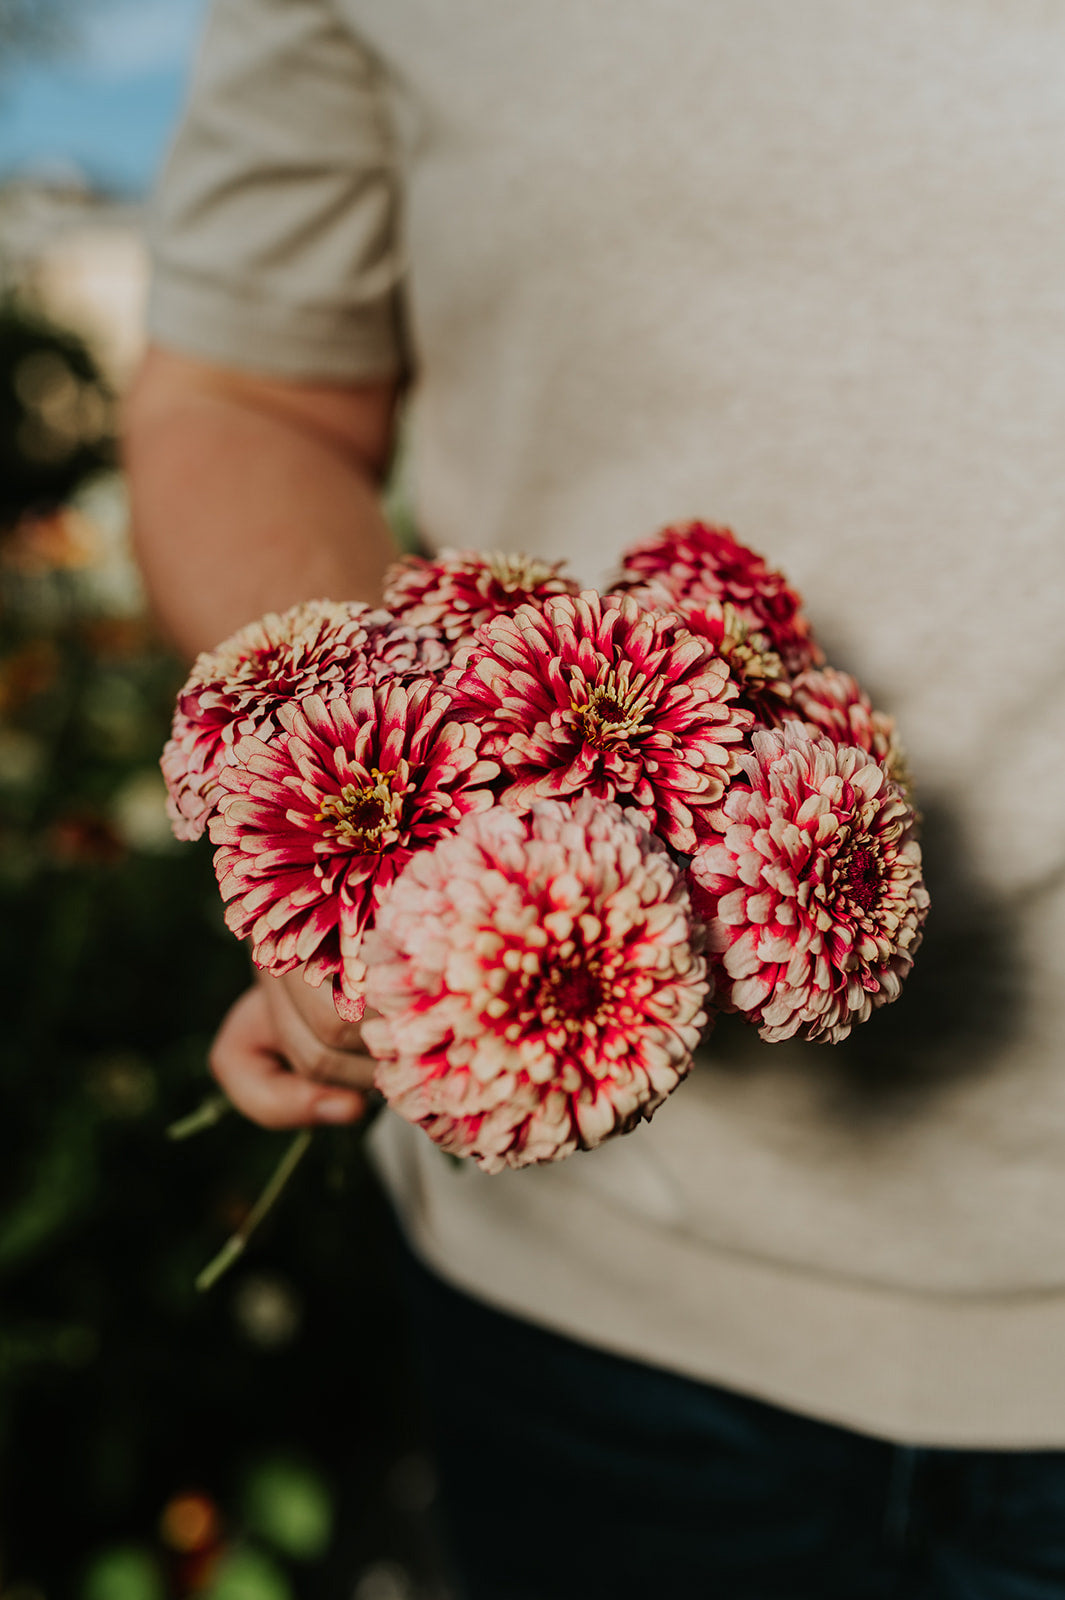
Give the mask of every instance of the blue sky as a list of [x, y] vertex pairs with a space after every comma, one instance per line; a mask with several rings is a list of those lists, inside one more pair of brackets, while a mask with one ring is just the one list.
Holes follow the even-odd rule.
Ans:
[[74, 46], [62, 59], [23, 63], [15, 74], [0, 81], [0, 179], [22, 173], [59, 175], [76, 171], [105, 186], [134, 194], [144, 193], [164, 152], [168, 136], [180, 108], [184, 86], [207, 0], [79, 0], [71, 9], [80, 29]]

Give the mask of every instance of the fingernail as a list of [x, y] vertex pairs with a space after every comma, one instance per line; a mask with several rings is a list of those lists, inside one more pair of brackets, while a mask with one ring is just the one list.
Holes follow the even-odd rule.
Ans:
[[356, 1120], [362, 1111], [362, 1102], [350, 1096], [327, 1096], [316, 1102], [313, 1109], [315, 1120], [328, 1123], [346, 1123]]

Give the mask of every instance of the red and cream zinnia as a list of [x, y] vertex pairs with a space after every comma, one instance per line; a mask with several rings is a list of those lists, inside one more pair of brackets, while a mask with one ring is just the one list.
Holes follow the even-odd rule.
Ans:
[[908, 793], [910, 784], [905, 755], [897, 735], [894, 718], [886, 713], [877, 711], [854, 677], [840, 670], [825, 667], [811, 669], [799, 675], [792, 684], [791, 712], [806, 723], [810, 734], [826, 736], [838, 744], [856, 745], [873, 755], [884, 765], [890, 776]]
[[759, 554], [738, 543], [730, 529], [695, 521], [669, 526], [654, 536], [625, 551], [619, 588], [627, 590], [650, 584], [661, 586], [677, 601], [728, 601], [752, 629], [764, 634], [771, 649], [779, 655], [789, 673], [794, 674], [824, 659], [801, 607], [800, 598], [781, 573], [770, 568]]
[[928, 905], [913, 811], [880, 762], [868, 752], [821, 737], [811, 739], [793, 722], [781, 729], [756, 732], [741, 760], [744, 775], [733, 782], [718, 815], [721, 836], [697, 852], [689, 868], [696, 908], [708, 921], [708, 943], [721, 1008], [745, 1013], [769, 1042], [798, 1036], [838, 1043], [875, 1008], [895, 999], [914, 959]]
[[415, 855], [394, 885], [367, 940], [368, 999], [382, 1015], [363, 1024], [366, 1043], [378, 1060], [376, 1083], [393, 1108], [451, 1153], [472, 1157], [487, 1172], [555, 1160], [630, 1129], [649, 1116], [687, 1073], [704, 1024], [708, 985], [683, 877], [641, 819], [585, 797], [576, 803], [542, 802], [523, 817], [501, 807], [467, 818], [434, 848]]
[[479, 630], [476, 643], [460, 651], [445, 683], [454, 693], [457, 714], [477, 719], [484, 733], [484, 753], [500, 761], [507, 781], [503, 802], [520, 812], [539, 800], [583, 793], [638, 809], [667, 843], [690, 854], [708, 828], [706, 813], [719, 802], [729, 776], [737, 770], [737, 750], [753, 718], [737, 701], [737, 689], [724, 662], [709, 642], [695, 638], [674, 614], [656, 615], [626, 595], [601, 596], [590, 589], [575, 597], [560, 596], [492, 620]]
[[559, 575], [563, 562], [547, 562], [521, 554], [446, 550], [433, 560], [411, 556], [391, 566], [385, 576], [384, 604], [395, 617], [409, 623], [436, 628], [455, 644], [471, 640], [479, 627], [496, 615], [513, 612], [522, 603], [538, 604], [551, 595], [577, 592], [577, 583]]
[[676, 600], [660, 585], [653, 584], [626, 591], [640, 604], [661, 613], [674, 612], [696, 637], [708, 641], [725, 662], [738, 690], [738, 703], [753, 714], [755, 726], [777, 726], [789, 707], [792, 697], [792, 685], [779, 656], [771, 647], [767, 636], [751, 626], [730, 602], [704, 598], [697, 600]]
[[487, 784], [499, 771], [495, 763], [479, 757], [477, 726], [451, 719], [449, 697], [425, 679], [410, 686], [397, 682], [361, 687], [328, 702], [314, 695], [277, 710], [279, 729], [268, 744], [252, 735], [237, 742], [233, 763], [219, 770], [220, 799], [209, 825], [227, 924], [239, 938], [250, 938], [254, 962], [277, 975], [303, 966], [305, 979], [316, 987], [330, 977], [338, 1010], [356, 1021], [363, 1011], [361, 940], [390, 884], [411, 856], [455, 828], [465, 815], [493, 803]]
[[442, 674], [452, 655], [435, 630], [396, 622], [387, 612], [359, 602], [341, 603], [317, 599], [299, 604], [280, 614], [271, 613], [239, 630], [214, 650], [200, 654], [178, 698], [170, 737], [160, 762], [168, 790], [168, 813], [177, 838], [200, 838], [218, 797], [218, 769], [232, 761], [236, 740], [250, 734], [268, 740], [278, 726], [279, 708], [314, 693], [327, 699], [357, 686], [397, 678], [405, 682]]

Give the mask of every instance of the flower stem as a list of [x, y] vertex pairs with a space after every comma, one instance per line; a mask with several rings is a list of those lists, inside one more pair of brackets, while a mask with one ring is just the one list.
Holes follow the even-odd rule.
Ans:
[[230, 1100], [223, 1093], [214, 1093], [203, 1101], [200, 1106], [184, 1117], [169, 1125], [166, 1131], [168, 1139], [175, 1141], [181, 1141], [215, 1125], [232, 1109]]
[[310, 1145], [314, 1130], [307, 1128], [298, 1133], [288, 1146], [285, 1153], [267, 1184], [240, 1227], [195, 1279], [197, 1291], [205, 1292], [218, 1282], [243, 1252], [252, 1235], [276, 1203]]

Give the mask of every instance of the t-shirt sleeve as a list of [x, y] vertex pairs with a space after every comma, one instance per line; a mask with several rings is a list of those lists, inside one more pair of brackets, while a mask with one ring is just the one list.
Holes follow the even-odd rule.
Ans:
[[156, 191], [149, 227], [154, 267], [148, 313], [148, 333], [161, 344], [223, 364], [280, 376], [359, 381], [398, 375], [408, 367], [402, 332], [402, 253], [398, 239], [397, 170], [381, 67], [335, 16], [330, 0], [214, 0], [184, 116]]

